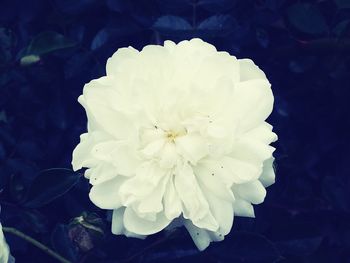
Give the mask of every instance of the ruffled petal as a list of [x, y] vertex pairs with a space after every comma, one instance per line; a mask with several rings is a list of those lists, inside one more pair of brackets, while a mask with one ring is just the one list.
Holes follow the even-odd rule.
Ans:
[[208, 149], [206, 141], [201, 137], [196, 135], [188, 135], [184, 136], [177, 137], [175, 142], [177, 149], [178, 152], [193, 164], [195, 164], [201, 159], [208, 154]]
[[240, 198], [244, 199], [254, 204], [259, 204], [263, 202], [266, 195], [266, 190], [259, 180], [254, 181], [243, 184], [235, 185], [233, 187], [233, 191], [235, 195], [238, 194]]
[[238, 62], [239, 62], [240, 72], [240, 81], [244, 81], [256, 79], [266, 79], [266, 76], [264, 72], [256, 65], [254, 63], [251, 59], [239, 59]]
[[116, 209], [122, 206], [121, 199], [119, 191], [121, 186], [125, 180], [125, 177], [119, 176], [117, 176], [117, 177], [97, 185], [93, 186], [90, 191], [89, 196], [92, 202], [97, 206], [103, 209]]
[[255, 218], [253, 217], [255, 217], [254, 209], [250, 202], [240, 199], [236, 197], [235, 201], [233, 205], [234, 213], [236, 216], [247, 217]]
[[166, 227], [170, 223], [169, 219], [165, 217], [164, 213], [158, 213], [154, 221], [147, 220], [143, 218], [141, 218], [135, 213], [133, 209], [128, 207], [125, 211], [124, 216], [124, 225], [127, 230], [134, 233], [142, 235], [148, 235], [156, 233], [160, 231]]
[[185, 220], [184, 225], [188, 231], [192, 239], [199, 250], [202, 251], [207, 248], [212, 240], [209, 234], [208, 235], [208, 231], [197, 227], [190, 222], [189, 220]]
[[264, 162], [263, 167], [263, 171], [259, 179], [264, 186], [265, 187], [267, 187], [275, 183], [275, 172], [274, 168], [273, 163], [275, 159], [272, 157]]
[[254, 127], [258, 125], [263, 123], [270, 114], [272, 110], [274, 98], [270, 87], [270, 83], [266, 80], [259, 79], [257, 80], [252, 80], [236, 83], [235, 89], [230, 110], [233, 118], [239, 123], [239, 131], [242, 132], [249, 130]]

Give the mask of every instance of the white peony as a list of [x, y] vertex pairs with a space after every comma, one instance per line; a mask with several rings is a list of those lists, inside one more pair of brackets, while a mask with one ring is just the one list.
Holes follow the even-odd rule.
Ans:
[[9, 248], [7, 244], [2, 230], [2, 226], [0, 222], [0, 263], [5, 263], [9, 262], [10, 255], [9, 252]]
[[171, 41], [165, 41], [164, 46], [150, 45], [139, 51], [131, 47], [119, 49], [106, 63], [107, 75], [85, 85], [83, 93], [78, 100], [86, 110], [88, 121], [88, 132], [81, 135], [81, 141], [74, 151], [72, 164], [75, 171], [86, 166], [85, 175], [92, 185], [90, 199], [100, 208], [113, 210], [112, 233], [141, 238], [165, 229], [175, 220], [186, 227], [199, 250], [205, 249], [211, 241], [220, 241], [231, 231], [234, 215], [254, 217], [253, 204], [263, 203], [266, 193], [265, 187], [274, 183], [273, 154], [274, 148], [268, 145], [278, 138], [272, 131], [272, 126], [265, 122], [273, 107], [273, 94], [265, 75], [250, 59], [237, 59], [226, 52], [218, 52], [215, 47], [199, 39], [193, 39], [176, 44]]

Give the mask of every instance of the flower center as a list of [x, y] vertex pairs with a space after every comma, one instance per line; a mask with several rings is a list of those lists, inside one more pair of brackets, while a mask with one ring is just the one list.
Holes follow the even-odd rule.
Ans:
[[168, 141], [174, 143], [176, 138], [181, 136], [186, 135], [186, 130], [182, 131], [175, 131], [169, 130], [171, 131], [167, 131], [166, 134], [165, 134]]

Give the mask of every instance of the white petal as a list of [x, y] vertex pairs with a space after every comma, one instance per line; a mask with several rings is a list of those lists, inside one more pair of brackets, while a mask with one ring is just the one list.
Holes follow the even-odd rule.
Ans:
[[156, 233], [160, 231], [166, 227], [170, 222], [170, 220], [165, 217], [164, 213], [158, 213], [155, 221], [146, 220], [142, 218], [141, 218], [134, 212], [132, 208], [126, 208], [124, 215], [124, 225], [127, 230], [134, 233], [142, 235], [148, 235]]
[[102, 87], [96, 86], [96, 82], [91, 82], [84, 87], [84, 106], [86, 110], [89, 114], [93, 116], [100, 129], [102, 129], [111, 135], [116, 139], [125, 139], [132, 138], [136, 140], [136, 130], [135, 123], [132, 122], [132, 116], [128, 116], [127, 113], [121, 111], [115, 108], [115, 100], [118, 100], [118, 95], [112, 88], [108, 87]]
[[209, 203], [211, 213], [212, 213], [220, 228], [216, 231], [223, 235], [227, 235], [230, 231], [232, 227], [233, 223], [233, 210], [232, 201], [228, 201], [226, 200], [220, 199], [216, 196], [208, 192], [206, 196]]
[[266, 76], [262, 70], [257, 66], [254, 63], [251, 59], [239, 59], [238, 62], [239, 62], [240, 70], [240, 81], [245, 81], [255, 79], [266, 79]]
[[107, 75], [115, 75], [124, 70], [130, 64], [133, 59], [135, 59], [139, 52], [135, 49], [131, 47], [127, 47], [129, 48], [120, 48], [114, 53], [112, 57], [108, 59], [107, 63], [106, 68]]
[[175, 187], [178, 194], [181, 199], [184, 206], [184, 216], [194, 221], [198, 220], [202, 218], [208, 214], [209, 208], [208, 204], [203, 195], [201, 190], [198, 185], [197, 181], [189, 164], [185, 163], [177, 172], [175, 175]]
[[251, 80], [237, 83], [235, 87], [234, 96], [231, 103], [231, 111], [232, 115], [240, 124], [240, 131], [246, 131], [264, 122], [266, 118], [270, 115], [271, 111], [272, 111], [274, 98], [270, 87], [270, 83], [266, 80], [262, 80]]
[[188, 160], [190, 160], [192, 164], [195, 164], [201, 159], [208, 154], [208, 150], [207, 143], [204, 139], [197, 135], [188, 135], [184, 136], [179, 136], [181, 137], [176, 138], [175, 142], [178, 152]]
[[100, 184], [109, 180], [117, 176], [117, 172], [114, 166], [108, 163], [102, 162], [93, 168], [91, 168], [88, 170], [89, 174], [90, 184], [95, 185]]
[[238, 194], [241, 198], [246, 200], [254, 204], [259, 204], [263, 202], [266, 195], [266, 190], [259, 180], [254, 181], [243, 184], [235, 185], [232, 187], [234, 192], [234, 194]]
[[207, 230], [202, 229], [195, 226], [188, 220], [186, 220], [184, 224], [189, 233], [198, 249], [201, 251], [202, 251], [207, 248], [212, 240], [211, 239], [209, 235]]
[[164, 199], [164, 212], [166, 216], [169, 220], [172, 220], [180, 215], [182, 207], [181, 206], [181, 201], [176, 191], [175, 190], [174, 182], [174, 178], [172, 175], [168, 182], [167, 188], [165, 192]]
[[123, 234], [124, 230], [123, 215], [124, 217], [125, 207], [120, 207], [122, 208], [115, 209], [113, 210], [112, 221], [112, 233], [118, 235]]
[[157, 213], [162, 211], [163, 209], [163, 204], [162, 202], [164, 194], [169, 178], [169, 176], [164, 176], [155, 188], [149, 195], [142, 199], [137, 207], [137, 212], [140, 213]]
[[136, 172], [136, 175], [127, 180], [121, 187], [120, 191], [120, 195], [123, 203], [123, 205], [127, 206], [135, 202], [135, 201], [139, 201], [146, 197], [151, 193], [152, 193], [159, 183], [160, 180], [166, 175], [166, 171], [161, 169], [154, 164], [150, 162], [142, 164]]
[[254, 165], [250, 163], [239, 160], [235, 158], [226, 157], [224, 158], [223, 158], [221, 162], [221, 166], [223, 170], [228, 169], [231, 173], [232, 179], [234, 183], [239, 184], [251, 181], [257, 179], [260, 175], [262, 170], [260, 166]]
[[274, 158], [272, 157], [264, 162], [263, 167], [263, 171], [259, 179], [264, 186], [267, 187], [275, 183], [275, 173], [273, 164], [274, 160]]
[[96, 143], [109, 139], [109, 136], [102, 132], [93, 132], [88, 134], [86, 133], [81, 135], [80, 138], [80, 142], [74, 150], [73, 152], [72, 161], [73, 170], [75, 171], [80, 169], [83, 167], [88, 167], [89, 163], [93, 162], [95, 158], [91, 154], [92, 149]]
[[103, 209], [116, 209], [120, 207], [122, 205], [120, 197], [119, 190], [122, 184], [125, 180], [125, 177], [121, 176], [118, 176], [113, 179], [107, 181], [103, 183], [93, 186], [90, 191], [89, 196], [92, 202], [97, 206]]
[[251, 139], [259, 141], [266, 144], [269, 144], [276, 141], [277, 139], [277, 135], [273, 132], [272, 131], [272, 126], [265, 122], [257, 127], [252, 129], [247, 132], [243, 134], [241, 138], [246, 139]]
[[254, 210], [253, 206], [248, 202], [242, 199], [240, 199], [236, 198], [234, 203], [233, 205], [234, 213], [236, 216], [249, 217], [253, 218], [255, 217]]
[[194, 172], [199, 181], [213, 194], [224, 200], [233, 202], [234, 198], [234, 197], [230, 188], [230, 185], [225, 185], [218, 174], [217, 174], [207, 166], [204, 164], [200, 164], [195, 167], [194, 168]]
[[2, 226], [0, 223], [0, 262], [6, 263], [8, 262], [10, 257], [10, 253], [8, 245], [6, 242], [5, 238], [3, 234]]
[[178, 157], [175, 145], [172, 143], [166, 143], [163, 148], [161, 152], [160, 166], [166, 169], [166, 168], [170, 169], [171, 168], [176, 164]]

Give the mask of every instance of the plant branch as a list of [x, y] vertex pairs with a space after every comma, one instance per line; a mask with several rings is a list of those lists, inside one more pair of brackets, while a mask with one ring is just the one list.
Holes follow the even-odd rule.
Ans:
[[3, 227], [3, 231], [15, 235], [20, 238], [21, 238], [35, 246], [56, 259], [60, 262], [65, 263], [71, 263], [71, 262], [60, 255], [58, 254], [54, 251], [38, 241], [20, 231], [15, 228], [9, 227]]

